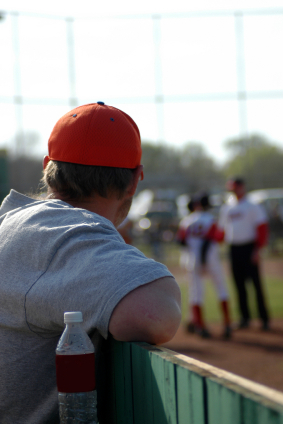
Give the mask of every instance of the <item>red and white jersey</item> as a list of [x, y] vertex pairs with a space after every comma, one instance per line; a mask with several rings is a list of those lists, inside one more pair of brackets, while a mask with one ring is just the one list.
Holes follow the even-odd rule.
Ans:
[[267, 223], [267, 217], [265, 211], [260, 205], [252, 203], [245, 197], [238, 201], [237, 199], [233, 199], [231, 203], [223, 205], [220, 211], [220, 214], [218, 226], [220, 230], [224, 231], [225, 235], [225, 241], [230, 244], [234, 244], [238, 245], [250, 243], [256, 241], [257, 237], [257, 228], [262, 224]]
[[195, 211], [188, 216], [183, 219], [180, 224], [178, 234], [178, 238], [184, 240], [189, 248], [196, 251], [199, 251], [204, 239], [208, 238], [213, 240], [213, 235], [215, 228], [215, 219], [213, 215], [209, 212]]
[[[190, 280], [189, 298], [191, 304], [202, 304], [204, 295], [203, 282], [203, 274], [204, 270], [210, 275], [214, 283], [219, 300], [228, 300], [228, 292], [226, 286], [225, 278], [221, 263], [220, 263], [218, 251], [218, 244], [215, 240], [214, 237], [216, 233], [216, 223], [215, 218], [209, 211], [197, 211], [192, 213], [181, 221], [178, 235], [179, 240], [185, 240], [188, 247], [188, 253], [186, 266], [189, 272]], [[203, 244], [206, 239], [212, 240], [207, 253], [205, 270], [201, 261], [201, 253]]]

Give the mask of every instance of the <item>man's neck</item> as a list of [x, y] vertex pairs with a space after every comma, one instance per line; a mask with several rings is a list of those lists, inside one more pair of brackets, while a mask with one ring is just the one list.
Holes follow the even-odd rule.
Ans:
[[48, 199], [56, 199], [61, 200], [75, 208], [80, 208], [97, 214], [107, 219], [116, 225], [117, 217], [116, 219], [117, 212], [120, 202], [114, 195], [109, 198], [105, 198], [98, 195], [92, 196], [81, 200], [67, 199], [62, 196], [57, 192], [49, 192], [47, 198]]

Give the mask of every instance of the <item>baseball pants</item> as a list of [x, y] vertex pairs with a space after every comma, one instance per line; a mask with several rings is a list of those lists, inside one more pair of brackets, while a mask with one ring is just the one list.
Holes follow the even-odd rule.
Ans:
[[255, 244], [253, 243], [242, 245], [230, 245], [230, 256], [232, 272], [238, 295], [239, 307], [243, 321], [249, 321], [250, 315], [247, 298], [246, 283], [247, 279], [252, 279], [256, 293], [258, 312], [260, 317], [264, 323], [268, 322], [268, 314], [263, 293], [259, 269], [258, 265], [253, 263], [251, 260], [252, 254]]

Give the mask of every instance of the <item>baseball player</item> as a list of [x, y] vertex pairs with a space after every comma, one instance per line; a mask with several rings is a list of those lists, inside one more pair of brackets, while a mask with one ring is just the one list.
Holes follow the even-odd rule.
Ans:
[[265, 302], [259, 270], [259, 264], [260, 258], [259, 253], [261, 248], [267, 243], [268, 233], [267, 217], [262, 207], [249, 201], [246, 196], [245, 181], [241, 178], [232, 178], [227, 183], [226, 188], [235, 194], [235, 198], [228, 204], [223, 205], [220, 211], [220, 217], [218, 227], [221, 235], [230, 246], [230, 257], [232, 272], [237, 290], [241, 317], [238, 327], [245, 328], [249, 326], [250, 316], [247, 300], [246, 285], [246, 281], [250, 278], [253, 282], [256, 292], [259, 315], [262, 321], [262, 330], [269, 330], [269, 317]]
[[204, 283], [203, 278], [206, 273], [210, 275], [215, 287], [218, 296], [223, 317], [224, 328], [223, 337], [228, 339], [231, 335], [231, 325], [229, 313], [228, 296], [223, 270], [219, 259], [217, 242], [214, 238], [216, 231], [216, 224], [214, 216], [209, 211], [210, 206], [207, 194], [200, 197], [196, 197], [193, 201], [193, 212], [181, 221], [177, 237], [179, 242], [188, 246], [189, 257], [188, 261], [189, 281], [189, 313], [192, 317], [192, 320], [188, 320], [187, 330], [191, 332], [196, 332], [205, 338], [211, 337], [205, 325], [202, 312], [204, 297]]

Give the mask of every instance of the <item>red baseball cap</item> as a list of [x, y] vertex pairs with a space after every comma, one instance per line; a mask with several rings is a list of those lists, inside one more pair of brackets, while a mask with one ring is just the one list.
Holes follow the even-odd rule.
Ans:
[[113, 167], [135, 169], [140, 163], [142, 154], [140, 134], [137, 126], [130, 116], [115, 107], [105, 105], [102, 101], [77, 107], [61, 117], [54, 127], [49, 139], [48, 144], [49, 159], [53, 160], [86, 165]]

